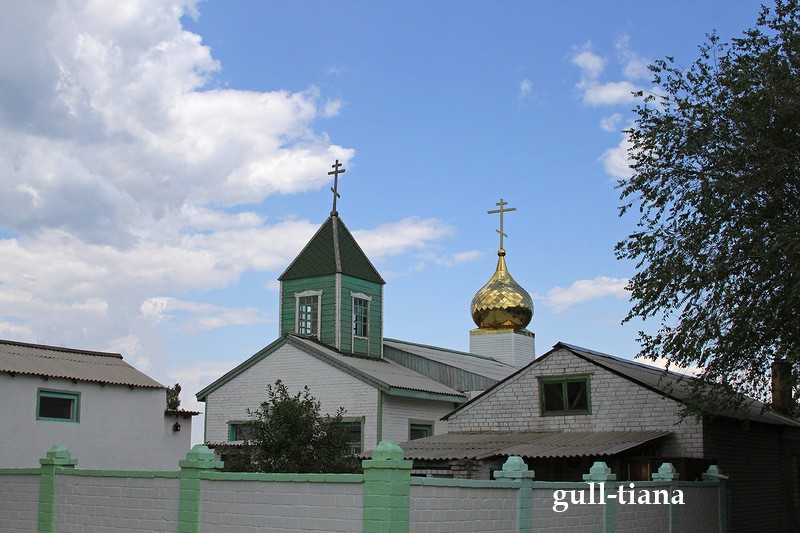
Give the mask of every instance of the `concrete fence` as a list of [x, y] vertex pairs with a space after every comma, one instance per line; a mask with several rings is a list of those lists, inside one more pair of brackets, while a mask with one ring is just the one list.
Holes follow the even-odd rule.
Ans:
[[404, 459], [402, 450], [393, 442], [381, 442], [370, 460], [363, 461], [364, 474], [271, 474], [223, 472], [212, 451], [204, 446], [194, 446], [176, 472], [152, 471], [81, 470], [65, 448], [54, 446], [36, 469], [0, 469], [0, 532], [78, 533], [109, 532], [212, 532], [229, 533], [309, 531], [420, 532], [527, 532], [534, 531], [629, 532], [727, 532], [725, 477], [712, 467], [701, 482], [680, 482], [670, 464], [665, 464], [651, 482], [617, 482], [605, 463], [596, 463], [581, 483], [539, 482], [519, 457], [511, 457], [492, 480], [465, 480], [410, 477], [412, 462]]

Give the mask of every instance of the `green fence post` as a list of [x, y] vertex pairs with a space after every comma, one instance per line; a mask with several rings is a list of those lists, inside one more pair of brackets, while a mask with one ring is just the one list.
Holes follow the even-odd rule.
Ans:
[[533, 500], [532, 495], [533, 481], [535, 474], [534, 470], [529, 470], [527, 465], [521, 457], [517, 456], [510, 456], [502, 466], [502, 470], [494, 471], [494, 475], [495, 479], [506, 479], [520, 481], [520, 486], [518, 492], [517, 532], [529, 532], [532, 528], [532, 508]]
[[729, 530], [729, 513], [727, 491], [727, 486], [726, 482], [729, 477], [721, 472], [717, 465], [711, 465], [706, 472], [702, 474], [703, 481], [714, 481], [719, 483], [718, 501], [719, 507], [719, 519], [720, 533], [727, 533]]
[[39, 459], [41, 473], [40, 478], [38, 509], [38, 533], [55, 533], [56, 505], [56, 475], [59, 468], [73, 468], [78, 462], [72, 458], [70, 453], [63, 445], [54, 445], [44, 458]]
[[200, 515], [201, 483], [200, 474], [205, 471], [223, 468], [223, 462], [216, 460], [214, 453], [205, 445], [195, 445], [187, 454], [185, 460], [179, 461], [180, 471], [179, 505], [178, 512], [178, 533], [200, 533]]
[[403, 450], [393, 441], [382, 441], [372, 453], [373, 459], [361, 461], [364, 472], [363, 533], [408, 533], [409, 527], [410, 473], [413, 461], [404, 459]]
[[[602, 484], [608, 481], [612, 482], [616, 480], [616, 476], [607, 465], [605, 462], [598, 461], [593, 464], [588, 474], [583, 474], [583, 480], [587, 482], [598, 482]], [[609, 499], [605, 502], [603, 520], [603, 533], [615, 533], [616, 529], [616, 504], [614, 499]]]
[[679, 530], [679, 523], [678, 510], [676, 506], [672, 504], [672, 496], [674, 492], [675, 486], [674, 482], [678, 480], [679, 475], [677, 471], [671, 463], [667, 462], [661, 465], [656, 473], [651, 474], [653, 481], [670, 481], [669, 496], [670, 496], [669, 511], [669, 533], [677, 533]]

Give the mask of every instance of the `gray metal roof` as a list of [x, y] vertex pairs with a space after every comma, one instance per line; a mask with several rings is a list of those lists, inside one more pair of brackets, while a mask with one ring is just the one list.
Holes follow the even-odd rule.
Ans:
[[515, 455], [527, 458], [584, 457], [611, 456], [669, 435], [669, 431], [655, 431], [564, 432], [477, 432], [449, 433], [401, 443], [398, 445], [404, 450], [406, 459], [430, 460], [482, 459], [490, 457]]
[[473, 354], [418, 344], [392, 339], [384, 339], [384, 345], [430, 360], [495, 380], [501, 380], [516, 371], [515, 367], [498, 361], [494, 359]]
[[[664, 394], [678, 401], [683, 402], [689, 398], [692, 391], [692, 383], [695, 378], [638, 362], [624, 359], [565, 343], [558, 343], [554, 348], [564, 347], [581, 357], [609, 370]], [[800, 422], [774, 412], [764, 410], [766, 404], [750, 398], [744, 411], [731, 410], [727, 412], [715, 412], [711, 414], [756, 421], [764, 423], [795, 426], [800, 427]], [[540, 357], [537, 361], [549, 355], [552, 351]]]
[[99, 352], [23, 343], [5, 340], [0, 340], [0, 372], [77, 380], [136, 387], [165, 388], [161, 384], [123, 361], [122, 355], [115, 353]]
[[330, 363], [343, 369], [347, 369], [368, 379], [379, 383], [389, 388], [389, 393], [398, 392], [391, 389], [399, 389], [452, 396], [454, 401], [464, 401], [465, 395], [454, 389], [394, 362], [384, 359], [377, 359], [345, 355], [323, 344], [311, 339], [289, 334], [289, 338], [294, 342], [319, 355]]

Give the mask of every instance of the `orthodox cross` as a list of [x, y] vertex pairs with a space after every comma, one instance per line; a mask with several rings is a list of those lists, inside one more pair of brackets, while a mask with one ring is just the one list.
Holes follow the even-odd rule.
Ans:
[[491, 214], [495, 214], [499, 213], [500, 217], [500, 229], [495, 231], [500, 234], [500, 249], [503, 250], [503, 238], [509, 236], [504, 233], [504, 213], [514, 211], [517, 209], [515, 208], [505, 208], [503, 207], [509, 204], [501, 198], [499, 202], [495, 204], [500, 208], [496, 210], [491, 210], [486, 213]]
[[345, 173], [346, 169], [340, 168], [342, 165], [337, 158], [334, 165], [332, 165], [333, 171], [328, 172], [328, 175], [334, 175], [334, 185], [331, 189], [334, 195], [333, 200], [333, 207], [331, 215], [338, 215], [337, 210], [337, 200], [340, 196], [338, 192], [338, 180], [339, 174]]

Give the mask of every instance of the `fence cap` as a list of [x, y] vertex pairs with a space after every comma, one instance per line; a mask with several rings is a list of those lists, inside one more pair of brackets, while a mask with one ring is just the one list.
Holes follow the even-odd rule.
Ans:
[[387, 440], [389, 441], [381, 441], [375, 449], [373, 450], [372, 455], [373, 460], [404, 460], [404, 452], [395, 441]]
[[672, 464], [668, 462], [664, 462], [659, 468], [657, 473], [653, 473], [651, 476], [654, 481], [665, 480], [677, 480], [679, 476], [678, 472]]
[[73, 459], [70, 453], [64, 445], [54, 445], [47, 453], [45, 458], [38, 459], [41, 465], [51, 465], [71, 467], [77, 465], [77, 460]]
[[616, 481], [616, 474], [614, 474], [604, 461], [596, 461], [590, 469], [589, 473], [583, 475], [584, 481]]
[[502, 470], [494, 471], [494, 477], [497, 479], [533, 479], [535, 475], [534, 470], [529, 470], [527, 465], [521, 456], [509, 456], [503, 465]]

